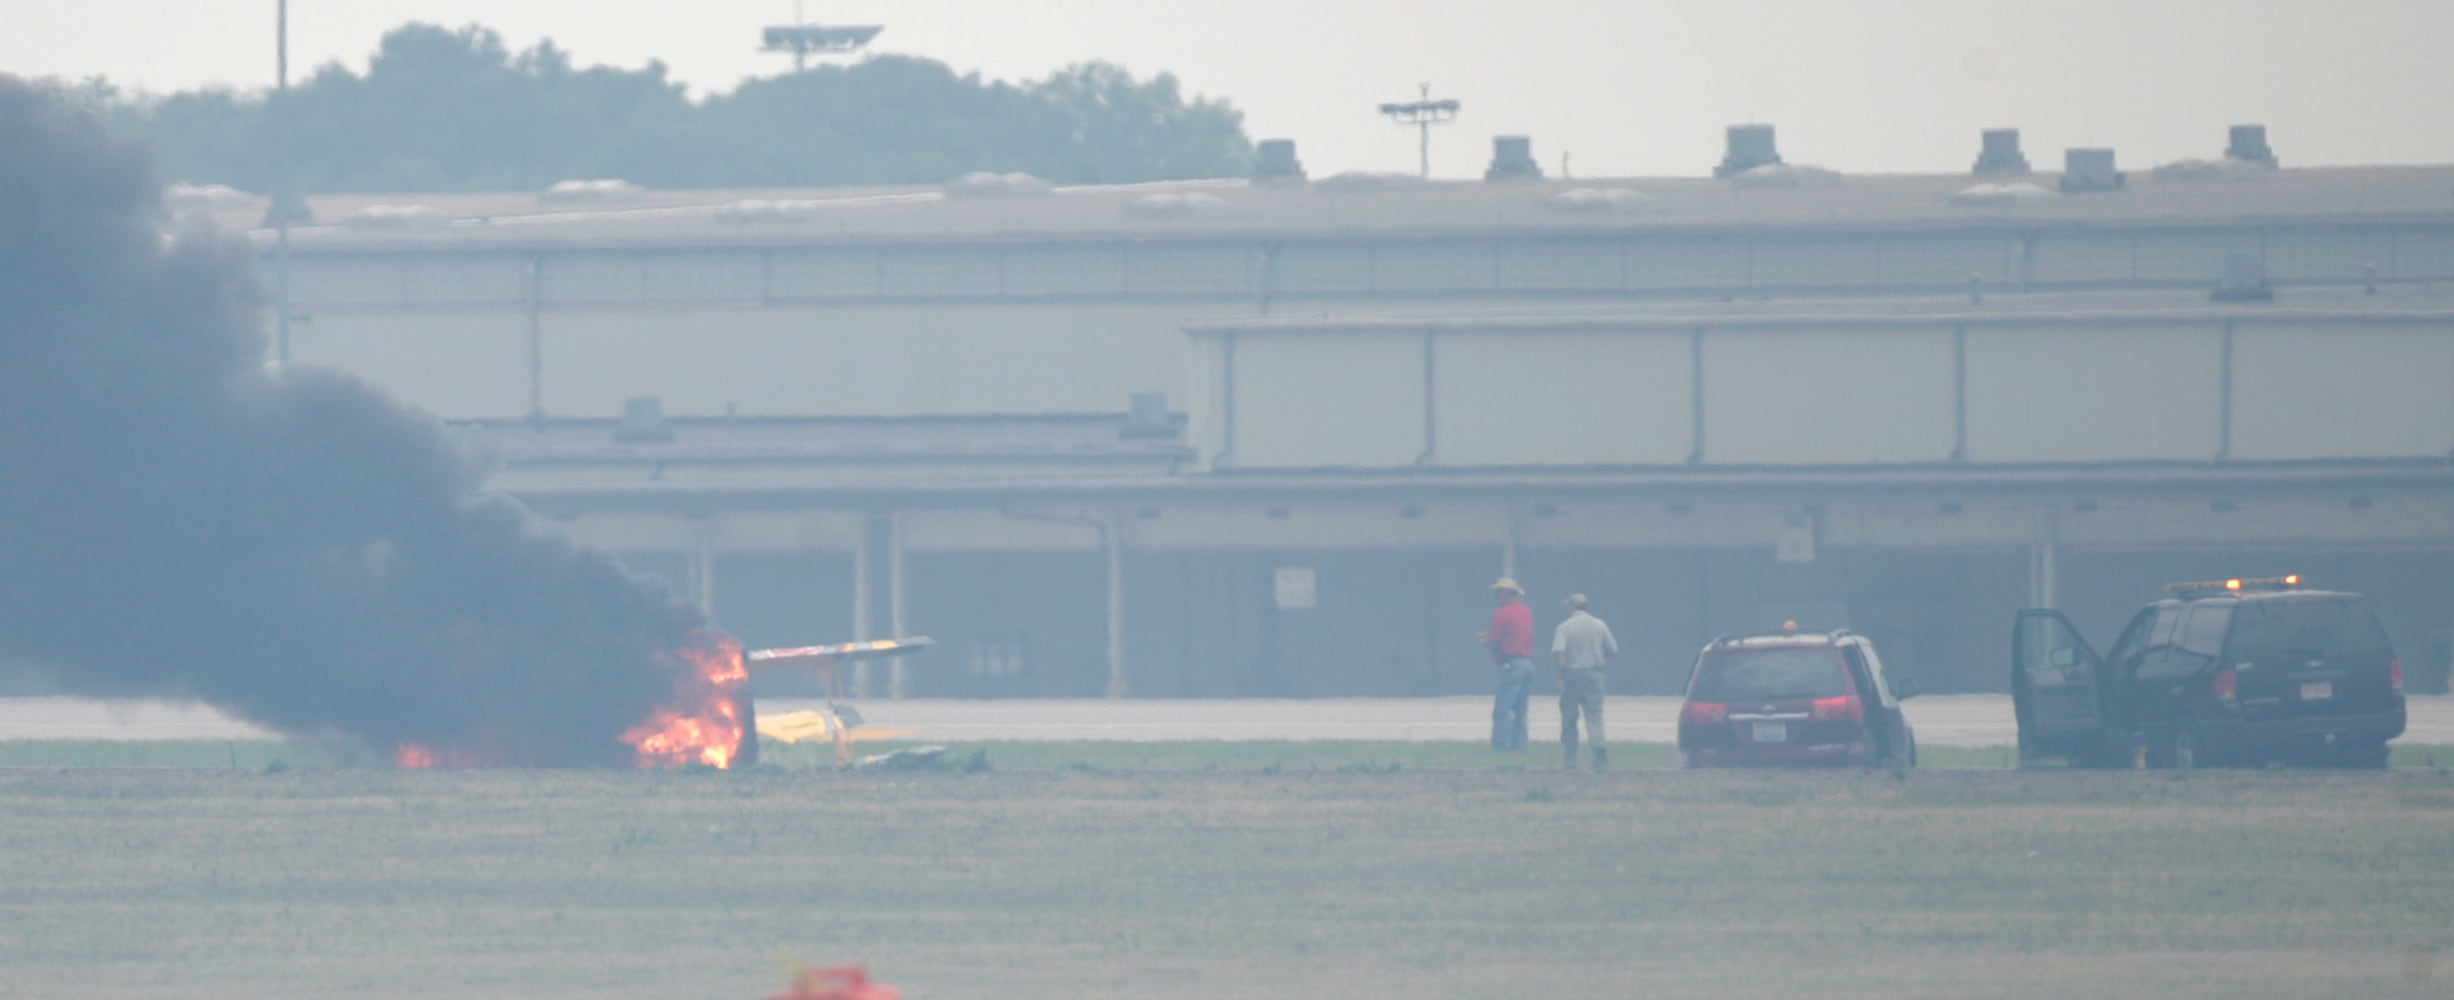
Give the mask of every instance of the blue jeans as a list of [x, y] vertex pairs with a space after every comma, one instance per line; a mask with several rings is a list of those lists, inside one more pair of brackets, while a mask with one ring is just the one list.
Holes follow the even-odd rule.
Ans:
[[1534, 667], [1531, 658], [1513, 658], [1500, 663], [1498, 684], [1494, 699], [1492, 717], [1491, 748], [1498, 750], [1516, 750], [1526, 748], [1528, 741], [1527, 711], [1534, 674]]

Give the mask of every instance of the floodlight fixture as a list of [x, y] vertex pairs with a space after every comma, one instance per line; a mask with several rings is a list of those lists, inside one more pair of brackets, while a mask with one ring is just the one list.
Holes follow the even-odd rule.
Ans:
[[848, 53], [862, 48], [883, 30], [882, 26], [832, 26], [795, 24], [787, 26], [770, 26], [763, 29], [763, 51], [789, 52], [793, 55], [795, 72], [803, 71], [810, 54], [829, 55]]
[[1419, 87], [1420, 99], [1414, 102], [1384, 103], [1379, 106], [1379, 111], [1399, 124], [1416, 126], [1420, 133], [1421, 176], [1429, 180], [1428, 136], [1431, 125], [1453, 122], [1460, 109], [1460, 102], [1453, 99], [1434, 100], [1429, 97], [1429, 83], [1421, 83]]

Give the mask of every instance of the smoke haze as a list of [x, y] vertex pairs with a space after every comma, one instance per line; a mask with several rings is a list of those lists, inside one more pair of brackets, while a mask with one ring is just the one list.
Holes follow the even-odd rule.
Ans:
[[0, 75], [0, 568], [0, 658], [49, 666], [74, 694], [121, 695], [184, 690], [273, 728], [354, 735], [380, 750], [410, 742], [517, 764], [621, 764], [633, 758], [619, 736], [671, 693], [700, 618], [659, 586], [628, 575], [609, 558], [535, 532], [516, 504], [476, 493], [481, 475], [458, 455], [440, 425], [343, 373], [313, 370], [269, 371], [246, 246], [214, 234], [158, 235], [158, 189], [141, 150], [113, 141], [99, 124], [46, 90]]

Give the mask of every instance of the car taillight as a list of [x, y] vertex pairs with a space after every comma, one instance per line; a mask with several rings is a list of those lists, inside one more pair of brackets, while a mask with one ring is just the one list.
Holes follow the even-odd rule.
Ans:
[[2225, 701], [2233, 701], [2237, 695], [2237, 672], [2228, 668], [2217, 672], [2212, 679], [2212, 693], [2215, 698]]
[[1840, 697], [1818, 699], [1812, 702], [1810, 709], [1810, 718], [1818, 720], [1860, 720], [1863, 716], [1863, 704], [1854, 694]]
[[2404, 680], [2403, 668], [2398, 657], [2389, 660], [2389, 674], [2390, 684], [2393, 690], [2398, 691], [2403, 690]]
[[1726, 704], [1691, 702], [1683, 706], [1680, 719], [1683, 724], [1706, 725], [1723, 723], [1727, 721], [1728, 710]]

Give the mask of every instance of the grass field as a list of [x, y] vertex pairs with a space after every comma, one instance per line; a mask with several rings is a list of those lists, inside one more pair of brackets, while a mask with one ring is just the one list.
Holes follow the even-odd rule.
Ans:
[[[998, 741], [952, 745], [947, 759], [958, 764], [979, 755], [990, 770], [1284, 772], [1525, 771], [1554, 769], [1559, 763], [1556, 744], [1537, 744], [1522, 754], [1496, 754], [1475, 743], [1394, 741], [1252, 741], [1154, 742], [1096, 741]], [[388, 766], [381, 757], [348, 744], [305, 741], [34, 741], [0, 741], [0, 768], [159, 768], [233, 770], [363, 768]], [[1922, 747], [1921, 767], [1932, 770], [2009, 769], [2017, 762], [2009, 747]], [[767, 741], [761, 759], [788, 771], [832, 768], [833, 750], [824, 744], [785, 744]], [[1627, 770], [1675, 768], [1676, 750], [1667, 744], [1619, 744], [1612, 747], [1612, 767]], [[2398, 768], [2454, 765], [2454, 747], [2419, 744], [2395, 744], [2391, 763]], [[908, 742], [858, 743], [856, 753], [868, 755], [914, 745]]]
[[[2454, 986], [2454, 781], [2434, 767], [2379, 773], [2106, 773], [1931, 771], [1914, 774], [1690, 774], [1632, 768], [1601, 776], [1465, 769], [1482, 755], [1394, 757], [1405, 746], [1215, 745], [1206, 764], [1191, 747], [991, 746], [985, 773], [851, 774], [781, 768], [746, 774], [329, 770], [300, 754], [229, 759], [226, 745], [140, 745], [106, 768], [89, 759], [29, 765], [25, 744], [1, 747], [0, 796], [0, 996], [155, 995], [191, 997], [468, 996], [759, 997], [782, 983], [774, 954], [866, 962], [913, 998], [1845, 996], [2445, 996]], [[206, 770], [145, 770], [206, 749], [225, 755]]]

